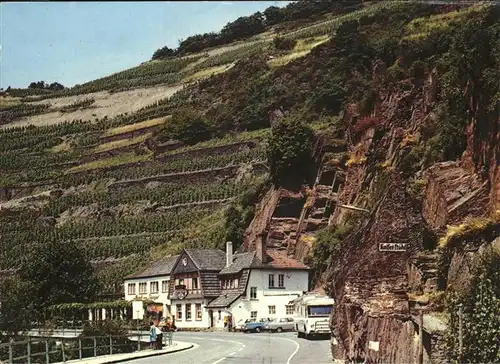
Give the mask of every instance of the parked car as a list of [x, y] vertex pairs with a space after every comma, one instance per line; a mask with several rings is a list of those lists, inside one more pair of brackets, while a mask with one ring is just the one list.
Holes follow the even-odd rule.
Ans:
[[253, 322], [257, 321], [255, 320], [257, 319], [251, 318], [249, 319], [240, 319], [236, 325], [235, 327], [235, 331], [243, 331], [244, 328], [246, 323]]
[[266, 324], [272, 319], [268, 318], [263, 318], [257, 321], [249, 322], [245, 323], [242, 329], [243, 332], [254, 332], [258, 333], [264, 330], [265, 323]]
[[293, 331], [295, 330], [295, 323], [293, 318], [287, 317], [289, 318], [285, 318], [273, 319], [274, 320], [268, 322], [264, 325], [264, 329], [271, 332]]

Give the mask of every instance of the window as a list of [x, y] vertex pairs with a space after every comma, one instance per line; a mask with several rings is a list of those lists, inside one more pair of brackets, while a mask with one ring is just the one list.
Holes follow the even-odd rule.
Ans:
[[256, 319], [257, 317], [257, 311], [251, 311], [251, 313], [250, 318], [252, 319]]
[[192, 319], [191, 314], [191, 304], [187, 304], [185, 305], [186, 313], [186, 320], [190, 320]]
[[145, 282], [141, 283], [139, 283], [139, 294], [143, 294], [147, 293], [147, 283]]
[[239, 279], [234, 279], [234, 287], [237, 288], [239, 287]]
[[136, 284], [134, 283], [129, 283], [128, 286], [128, 295], [135, 295], [136, 288]]
[[250, 298], [253, 299], [257, 299], [257, 287], [251, 287], [250, 290]]
[[182, 306], [181, 304], [177, 304], [176, 306], [177, 320], [182, 320]]
[[196, 304], [195, 308], [196, 312], [196, 320], [201, 321], [202, 319], [202, 313], [201, 304]]
[[269, 288], [273, 288], [275, 287], [274, 278], [274, 274], [269, 274]]
[[230, 288], [233, 289], [235, 288], [234, 284], [234, 280], [231, 280], [230, 283]]
[[169, 281], [167, 280], [163, 280], [162, 283], [162, 293], [168, 293], [169, 289]]
[[158, 293], [159, 291], [159, 285], [157, 281], [153, 282], [150, 282], [150, 293]]
[[184, 285], [184, 279], [179, 279], [178, 282], [179, 282], [178, 285]]
[[197, 290], [198, 288], [198, 278], [196, 277], [197, 278], [192, 278], [192, 288], [193, 290]]
[[269, 314], [273, 315], [276, 314], [276, 306], [274, 305], [270, 305], [269, 307], [268, 305], [269, 313]]
[[278, 277], [278, 287], [280, 288], [284, 288], [284, 274], [279, 274]]
[[293, 315], [294, 313], [294, 306], [292, 305], [286, 305], [286, 315]]

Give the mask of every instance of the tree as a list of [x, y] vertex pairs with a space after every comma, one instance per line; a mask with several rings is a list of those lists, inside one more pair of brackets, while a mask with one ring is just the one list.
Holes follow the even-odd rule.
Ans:
[[50, 84], [47, 88], [51, 90], [63, 90], [65, 87], [61, 84], [57, 82], [54, 82]]
[[51, 241], [45, 244], [34, 243], [33, 247], [21, 265], [19, 272], [19, 278], [30, 287], [30, 301], [33, 305], [34, 312], [40, 318], [46, 308], [56, 304], [79, 302], [88, 302], [95, 297], [98, 287], [97, 280], [93, 269], [79, 245], [72, 241], [66, 242]]
[[301, 185], [309, 176], [313, 163], [312, 159], [313, 131], [298, 119], [292, 115], [282, 119], [272, 127], [272, 133], [268, 140], [267, 151], [267, 156], [270, 167], [272, 180], [275, 185], [293, 188]]
[[153, 60], [166, 58], [169, 57], [175, 56], [175, 50], [172, 49], [167, 46], [165, 46], [155, 51], [152, 57]]
[[178, 140], [190, 145], [209, 139], [211, 136], [211, 128], [205, 118], [202, 114], [187, 108], [184, 108], [174, 111], [171, 118], [161, 132], [158, 138], [162, 141], [173, 140]]
[[26, 303], [29, 302], [29, 288], [27, 284], [16, 277], [9, 277], [0, 281], [0, 342], [3, 342], [7, 338], [15, 335], [19, 332], [23, 331], [28, 328], [31, 317], [30, 316], [30, 305]]

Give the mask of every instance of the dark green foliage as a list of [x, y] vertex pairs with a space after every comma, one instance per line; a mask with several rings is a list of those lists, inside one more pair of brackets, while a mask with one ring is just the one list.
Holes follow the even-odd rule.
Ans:
[[279, 37], [280, 36], [273, 38], [273, 44], [276, 49], [281, 50], [290, 50], [294, 48], [297, 42], [296, 40], [287, 38]]
[[243, 242], [245, 230], [253, 219], [256, 205], [262, 196], [262, 194], [269, 186], [268, 179], [254, 185], [239, 197], [237, 201], [229, 206], [225, 212], [224, 219], [225, 217], [225, 241], [229, 241], [233, 242], [233, 248], [238, 249]]
[[159, 135], [159, 139], [162, 141], [173, 140], [178, 140], [183, 142], [186, 144], [191, 145], [210, 139], [211, 135], [211, 128], [203, 115], [187, 108], [185, 108], [176, 110]]
[[137, 346], [127, 338], [128, 331], [121, 321], [110, 320], [110, 321], [97, 322], [90, 324], [85, 324], [79, 337], [82, 339], [82, 347], [88, 347], [89, 349], [82, 350], [82, 357], [94, 357], [94, 352], [93, 348], [94, 344], [94, 340], [90, 338], [86, 339], [88, 337], [102, 336], [96, 339], [98, 348], [97, 351], [97, 355], [107, 355], [110, 351], [109, 349], [110, 341], [109, 337], [112, 336], [113, 346], [113, 354], [124, 353], [132, 353]]
[[314, 140], [313, 131], [300, 120], [292, 115], [281, 120], [272, 127], [272, 133], [268, 140], [267, 153], [268, 162], [273, 183], [277, 186], [281, 186], [293, 188], [299, 187], [303, 182], [307, 181], [310, 174], [311, 169], [314, 165], [312, 158], [313, 138]]
[[212, 32], [208, 33], [194, 35], [180, 41], [177, 49], [172, 50], [167, 47], [160, 48], [154, 52], [153, 59], [157, 59], [173, 55], [183, 55], [191, 53], [199, 52], [212, 47], [228, 44], [232, 42], [241, 40], [261, 33], [271, 26], [288, 21], [305, 20], [309, 20], [316, 16], [327, 13], [338, 14], [355, 10], [356, 6], [362, 1], [349, 2], [335, 1], [305, 1], [303, 0], [290, 3], [285, 7], [281, 8], [274, 6], [267, 8], [263, 13], [257, 12], [251, 15], [241, 17], [232, 22], [227, 23], [219, 33]]
[[15, 336], [18, 332], [24, 331], [29, 325], [32, 319], [30, 316], [32, 307], [29, 300], [30, 290], [29, 285], [15, 277], [8, 277], [6, 278], [0, 277], [0, 342], [4, 342], [4, 336], [7, 338], [11, 336]]
[[153, 60], [162, 59], [164, 59], [170, 57], [175, 56], [175, 51], [167, 46], [163, 46], [165, 47], [159, 49], [155, 51], [152, 57]]
[[33, 302], [34, 315], [43, 315], [43, 310], [48, 307], [59, 303], [86, 302], [94, 298], [98, 288], [93, 269], [85, 257], [84, 253], [75, 242], [62, 242], [53, 240], [41, 244], [33, 243], [30, 250], [24, 253], [26, 254], [19, 270], [19, 278], [30, 286], [30, 296], [27, 302]]
[[482, 255], [473, 272], [473, 278], [465, 292], [455, 293], [449, 298], [448, 311], [450, 315], [449, 329], [447, 337], [449, 351], [452, 358], [457, 360], [459, 352], [458, 341], [458, 331], [459, 327], [458, 314], [459, 306], [463, 310], [463, 347], [462, 362], [471, 363], [491, 363], [500, 361], [500, 253], [493, 248], [488, 248]]
[[335, 262], [340, 251], [343, 241], [351, 231], [350, 226], [339, 226], [333, 225], [321, 230], [316, 233], [316, 240], [313, 244], [312, 250], [306, 260], [306, 263], [311, 267], [312, 271], [310, 275], [311, 282], [313, 287], [321, 278], [322, 273], [325, 272], [326, 268]]

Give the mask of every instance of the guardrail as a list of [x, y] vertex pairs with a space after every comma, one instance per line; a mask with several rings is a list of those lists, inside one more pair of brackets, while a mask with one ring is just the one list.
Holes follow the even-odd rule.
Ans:
[[[101, 336], [91, 336], [72, 338], [28, 338], [22, 341], [12, 341], [8, 343], [0, 344], [0, 364], [47, 364], [61, 362], [65, 363], [69, 360], [80, 359], [122, 353], [130, 353], [150, 348], [149, 336], [140, 332], [137, 334]], [[163, 332], [163, 346], [173, 346], [173, 332]], [[133, 342], [137, 340], [137, 345]]]

